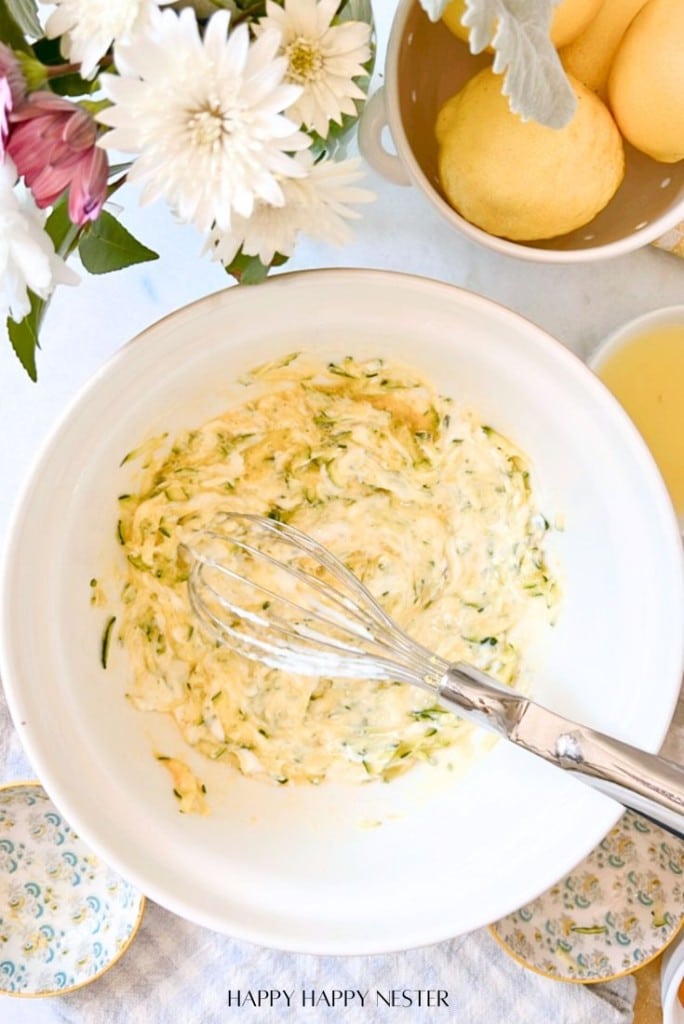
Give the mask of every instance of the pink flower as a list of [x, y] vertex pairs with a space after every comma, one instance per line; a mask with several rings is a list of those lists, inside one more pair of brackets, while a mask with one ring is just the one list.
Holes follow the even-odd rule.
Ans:
[[9, 116], [12, 110], [24, 101], [26, 92], [26, 86], [20, 63], [10, 48], [0, 41], [0, 160], [4, 156], [5, 146], [9, 133]]
[[108, 163], [104, 150], [96, 146], [97, 124], [86, 110], [68, 100], [47, 91], [38, 91], [31, 94], [26, 101], [10, 114], [11, 129], [6, 149], [33, 194], [36, 204], [42, 208], [52, 205], [68, 188], [69, 192], [68, 209], [71, 222], [80, 225], [97, 218], [106, 198]]

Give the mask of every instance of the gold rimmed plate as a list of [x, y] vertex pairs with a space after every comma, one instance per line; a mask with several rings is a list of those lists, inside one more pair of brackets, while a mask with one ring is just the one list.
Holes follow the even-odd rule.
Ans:
[[10, 783], [0, 788], [0, 994], [31, 997], [65, 994], [96, 979], [117, 962], [131, 944], [143, 917], [145, 898], [90, 851], [70, 827], [38, 781]]
[[676, 936], [684, 920], [684, 842], [633, 812], [628, 810], [597, 847], [569, 874], [538, 898], [492, 925], [490, 931], [508, 953], [525, 966], [549, 978], [567, 982], [600, 982], [631, 973], [655, 958]]

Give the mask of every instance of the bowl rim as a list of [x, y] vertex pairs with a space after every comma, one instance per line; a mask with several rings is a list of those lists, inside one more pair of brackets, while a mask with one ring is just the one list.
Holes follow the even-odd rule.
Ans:
[[462, 217], [439, 193], [425, 175], [412, 150], [402, 122], [398, 82], [399, 56], [408, 19], [418, 0], [399, 0], [390, 31], [385, 61], [385, 82], [384, 86], [389, 126], [398, 154], [413, 182], [442, 216], [457, 230], [473, 241], [500, 254], [532, 262], [551, 263], [587, 263], [628, 254], [656, 241], [684, 220], [684, 195], [668, 212], [646, 225], [619, 239], [589, 248], [564, 250], [538, 247], [532, 244], [527, 245], [488, 233]]
[[650, 328], [662, 326], [681, 326], [683, 330], [682, 340], [684, 344], [684, 304], [673, 304], [663, 307], [658, 307], [638, 315], [624, 322], [604, 337], [592, 351], [587, 360], [587, 365], [595, 372], [599, 370], [607, 357], [632, 340]]

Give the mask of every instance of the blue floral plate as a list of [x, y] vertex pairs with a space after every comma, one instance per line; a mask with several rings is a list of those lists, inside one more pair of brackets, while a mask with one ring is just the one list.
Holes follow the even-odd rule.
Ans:
[[74, 990], [96, 979], [121, 958], [137, 932], [144, 910], [145, 898], [104, 864], [79, 839], [50, 800], [43, 788], [36, 782], [19, 782], [0, 787], [0, 993], [15, 996], [50, 996]]
[[526, 966], [547, 977], [563, 981], [600, 982], [633, 972], [658, 955], [675, 937], [684, 919], [684, 842], [630, 811], [626, 813], [594, 851], [577, 866], [575, 870], [535, 900], [491, 926], [491, 933], [513, 957]]

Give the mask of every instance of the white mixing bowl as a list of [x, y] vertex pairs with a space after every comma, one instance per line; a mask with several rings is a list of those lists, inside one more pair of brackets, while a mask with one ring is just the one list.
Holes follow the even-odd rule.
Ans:
[[[282, 949], [337, 954], [373, 953], [431, 943], [484, 925], [530, 901], [585, 857], [622, 813], [616, 803], [501, 741], [456, 783], [422, 765], [389, 784], [281, 788], [246, 779], [187, 750], [169, 719], [132, 710], [125, 698], [127, 678], [123, 657], [102, 670], [99, 659], [103, 612], [90, 606], [90, 577], [106, 578], [121, 556], [115, 533], [118, 495], [131, 486], [131, 467], [120, 458], [146, 436], [198, 424], [241, 397], [238, 378], [249, 368], [298, 348], [330, 355], [384, 356], [413, 366], [528, 452], [548, 510], [565, 518], [557, 549], [565, 570], [562, 613], [534, 689], [536, 698], [560, 712], [655, 752], [660, 747], [673, 712], [681, 680], [684, 612], [680, 539], [671, 506], [652, 458], [622, 409], [581, 361], [535, 325], [491, 302], [448, 285], [398, 274], [356, 269], [283, 274], [255, 288], [230, 288], [167, 317], [121, 350], [86, 387], [48, 440], [19, 503], [10, 533], [2, 587], [0, 668], [16, 727], [45, 789], [82, 838], [120, 873], [155, 901], [193, 921], [239, 938]], [[153, 758], [155, 749], [184, 758], [207, 783], [213, 812], [206, 817], [179, 814], [167, 774]]]

